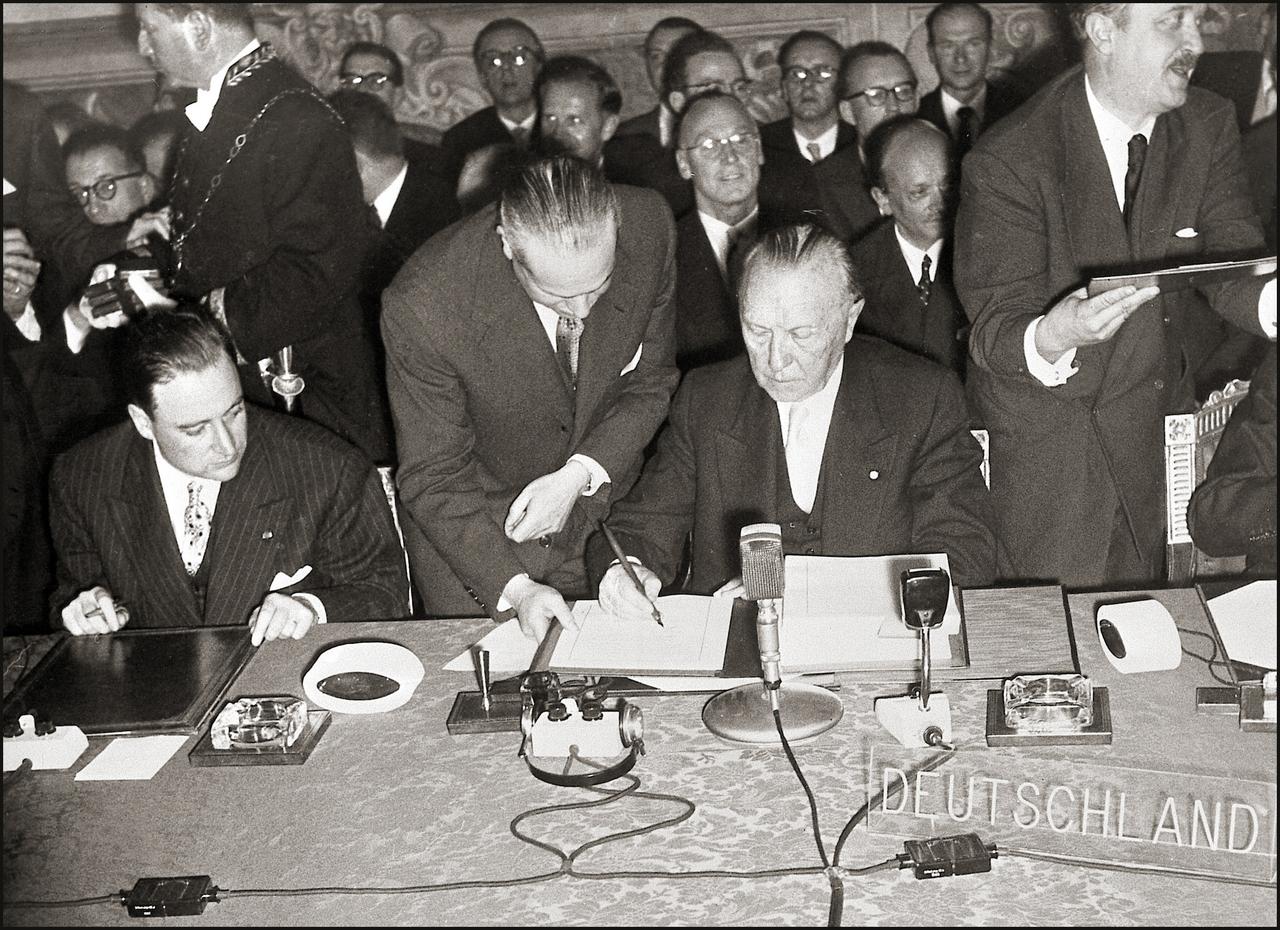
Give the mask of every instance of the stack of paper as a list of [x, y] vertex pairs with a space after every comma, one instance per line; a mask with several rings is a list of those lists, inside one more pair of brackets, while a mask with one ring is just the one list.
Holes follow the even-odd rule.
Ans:
[[603, 610], [597, 601], [580, 600], [573, 607], [580, 628], [578, 633], [560, 628], [549, 663], [550, 670], [585, 674], [718, 675], [722, 674], [733, 599], [705, 596], [676, 595], [657, 598], [664, 625], [660, 626], [650, 616], [638, 621], [622, 619]]

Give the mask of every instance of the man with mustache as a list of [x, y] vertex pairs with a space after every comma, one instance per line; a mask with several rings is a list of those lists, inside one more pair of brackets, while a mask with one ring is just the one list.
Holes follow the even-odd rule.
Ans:
[[[1233, 109], [1219, 98], [1188, 85], [1202, 46], [1200, 23], [1205, 4], [1107, 4], [1073, 4], [1073, 25], [1083, 42], [1084, 64], [1065, 72], [1019, 110], [982, 136], [965, 161], [957, 226], [956, 285], [971, 322], [969, 393], [990, 436], [992, 490], [998, 533], [1013, 557], [1006, 575], [1081, 586], [1149, 583], [1163, 577], [1162, 415], [1193, 409], [1182, 331], [1195, 292], [1123, 287], [1089, 298], [1083, 285], [1107, 270], [1199, 262], [1223, 255], [1262, 250], [1262, 231], [1249, 198]], [[1242, 328], [1275, 337], [1275, 280], [1254, 277], [1200, 287], [1216, 312]]]

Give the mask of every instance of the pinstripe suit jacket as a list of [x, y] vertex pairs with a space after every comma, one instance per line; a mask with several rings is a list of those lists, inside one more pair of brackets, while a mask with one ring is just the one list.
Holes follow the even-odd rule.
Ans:
[[81, 591], [100, 583], [129, 605], [132, 627], [188, 627], [243, 624], [264, 598], [276, 572], [292, 573], [309, 564], [312, 573], [284, 593], [309, 593], [321, 598], [331, 622], [403, 616], [406, 581], [401, 553], [385, 496], [373, 467], [355, 449], [323, 429], [305, 421], [249, 407], [247, 448], [238, 474], [220, 489], [206, 553], [208, 583], [203, 617], [185, 571], [167, 511], [151, 445], [128, 422], [101, 432], [57, 459], [51, 477], [51, 520], [58, 560], [58, 582], [52, 605], [53, 622], [59, 625], [61, 608]]

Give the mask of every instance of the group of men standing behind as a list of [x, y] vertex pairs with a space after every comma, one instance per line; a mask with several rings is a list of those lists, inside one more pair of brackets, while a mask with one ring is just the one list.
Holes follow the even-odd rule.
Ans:
[[[153, 310], [128, 324], [129, 421], [60, 460], [53, 478], [53, 529], [60, 556], [56, 613], [73, 633], [175, 623], [250, 622], [256, 640], [303, 635], [313, 622], [406, 614], [403, 563], [375, 475], [323, 437], [243, 402], [269, 399], [280, 350], [289, 347], [305, 383], [297, 409], [380, 462], [395, 461], [404, 540], [423, 615], [514, 615], [531, 637], [572, 618], [565, 600], [594, 593], [624, 614], [649, 609], [598, 538], [607, 517], [651, 597], [661, 589], [735, 592], [737, 529], [750, 522], [780, 522], [786, 552], [843, 555], [946, 551], [958, 585], [1049, 579], [1070, 585], [1122, 585], [1158, 579], [1163, 555], [1159, 483], [1161, 417], [1192, 399], [1176, 328], [1185, 296], [1125, 288], [1088, 299], [1080, 288], [1098, 269], [1259, 250], [1263, 239], [1245, 186], [1231, 108], [1188, 85], [1201, 46], [1198, 4], [1073, 4], [1085, 59], [1024, 105], [985, 78], [992, 17], [979, 4], [944, 3], [929, 16], [929, 54], [943, 83], [921, 101], [909, 61], [894, 47], [874, 40], [845, 49], [820, 32], [797, 32], [779, 51], [789, 118], [760, 127], [750, 115], [743, 65], [726, 40], [683, 19], [659, 22], [645, 44], [659, 107], [624, 123], [614, 82], [587, 59], [550, 59], [526, 24], [502, 19], [480, 31], [473, 59], [495, 103], [446, 132], [437, 179], [470, 213], [417, 246], [394, 248], [370, 307], [358, 273], [365, 240], [386, 233], [409, 172], [404, 145], [354, 99], [328, 104], [257, 41], [243, 4], [138, 4], [141, 48], [171, 80], [200, 87], [173, 190], [174, 310]], [[1275, 278], [1212, 286], [1203, 296], [1238, 327], [1275, 339]], [[370, 91], [396, 86], [397, 65], [364, 48], [344, 64], [344, 85]], [[984, 485], [975, 425], [990, 431], [991, 491]], [[377, 335], [385, 355], [385, 396], [371, 377]], [[964, 168], [956, 237], [950, 234], [959, 155]], [[146, 549], [128, 538], [124, 527], [152, 526]], [[395, 437], [379, 409], [389, 399]]]

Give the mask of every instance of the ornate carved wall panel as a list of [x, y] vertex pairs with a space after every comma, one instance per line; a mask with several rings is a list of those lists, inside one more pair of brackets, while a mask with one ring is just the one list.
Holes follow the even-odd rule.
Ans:
[[[430, 136], [488, 103], [470, 60], [471, 42], [483, 24], [499, 16], [516, 16], [531, 24], [550, 53], [584, 53], [607, 68], [622, 88], [625, 117], [647, 110], [655, 103], [643, 67], [642, 43], [649, 26], [664, 15], [687, 15], [733, 40], [756, 87], [752, 108], [760, 120], [782, 116], [776, 50], [787, 34], [801, 28], [818, 28], [846, 44], [877, 37], [905, 49], [926, 91], [936, 84], [936, 75], [927, 58], [924, 20], [933, 3], [790, 3], [768, 4], [694, 3], [593, 4], [573, 3], [253, 3], [259, 36], [270, 41], [323, 91], [335, 89], [341, 50], [356, 38], [377, 41], [395, 48], [406, 64], [406, 88], [398, 106], [398, 118]], [[125, 123], [148, 108], [155, 97], [154, 75], [136, 50], [136, 29], [130, 4], [41, 4], [4, 4], [4, 77], [22, 82], [53, 100], [72, 99], [85, 104], [93, 115]], [[997, 24], [991, 70], [1032, 90], [1072, 59], [1072, 43], [1065, 40], [1059, 4], [989, 3]], [[1205, 43], [1211, 48], [1257, 48], [1261, 38], [1258, 22], [1263, 3], [1218, 3], [1209, 5]]]

